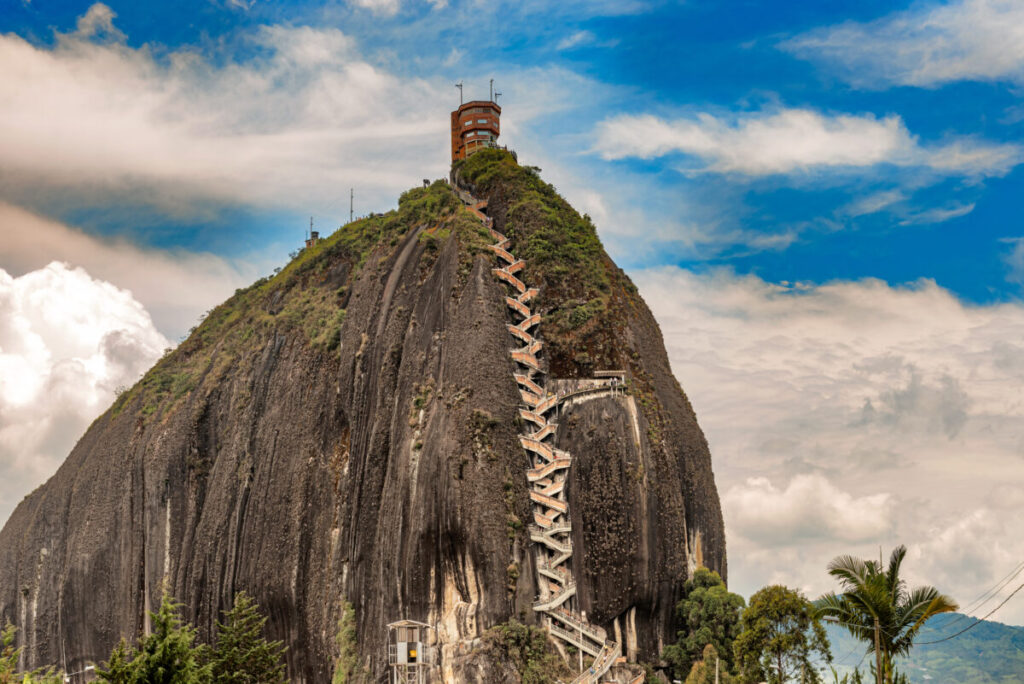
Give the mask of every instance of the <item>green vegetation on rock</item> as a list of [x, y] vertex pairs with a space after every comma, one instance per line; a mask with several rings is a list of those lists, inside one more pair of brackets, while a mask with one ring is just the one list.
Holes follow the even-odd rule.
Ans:
[[500, 214], [505, 234], [514, 241], [516, 256], [526, 262], [526, 278], [532, 284], [541, 286], [544, 314], [544, 339], [553, 349], [555, 372], [564, 375], [585, 374], [604, 361], [611, 349], [602, 348], [601, 318], [610, 308], [613, 279], [625, 278], [606, 255], [590, 218], [577, 212], [529, 167], [520, 166], [509, 153], [494, 149], [479, 152], [455, 165], [455, 176], [474, 187], [477, 196], [488, 197], [492, 217]]
[[358, 671], [358, 655], [357, 628], [354, 607], [345, 600], [342, 605], [342, 616], [339, 621], [336, 641], [338, 652], [331, 684], [352, 684]]
[[306, 344], [325, 353], [337, 350], [350, 287], [376, 248], [388, 254], [411, 229], [423, 228], [419, 239], [426, 244], [428, 253], [436, 254], [440, 244], [454, 235], [459, 247], [461, 277], [467, 276], [474, 256], [485, 251], [490, 239], [478, 220], [471, 215], [446, 183], [439, 181], [427, 187], [411, 189], [400, 196], [398, 210], [363, 218], [343, 226], [311, 247], [301, 250], [287, 265], [272, 277], [262, 278], [208, 312], [177, 349], [171, 350], [131, 389], [120, 394], [111, 410], [115, 416], [133, 401], [140, 402], [140, 412], [145, 419], [166, 415], [193, 389], [208, 394], [232, 366], [254, 363], [257, 352], [276, 334], [299, 331]]
[[485, 641], [505, 659], [521, 677], [522, 684], [553, 684], [558, 681], [571, 678], [572, 674], [549, 642], [547, 632], [541, 628], [525, 625], [513, 619], [508, 622], [496, 625], [486, 632]]

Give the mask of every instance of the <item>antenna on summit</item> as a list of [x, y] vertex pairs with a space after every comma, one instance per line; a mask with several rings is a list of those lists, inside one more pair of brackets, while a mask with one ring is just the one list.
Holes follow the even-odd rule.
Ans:
[[495, 92], [493, 97], [494, 99], [493, 100], [497, 105], [498, 98], [503, 94], [500, 92]]
[[490, 79], [490, 101], [494, 101], [494, 78]]
[[459, 89], [460, 95], [460, 107], [463, 103], [463, 82], [460, 80], [461, 81], [456, 84], [455, 83], [455, 87]]

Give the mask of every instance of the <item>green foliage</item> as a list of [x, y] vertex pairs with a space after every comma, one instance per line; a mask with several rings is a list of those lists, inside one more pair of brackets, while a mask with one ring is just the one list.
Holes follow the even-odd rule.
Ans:
[[63, 674], [51, 668], [39, 669], [29, 672], [18, 672], [17, 668], [22, 648], [15, 647], [17, 630], [15, 626], [8, 622], [0, 633], [0, 684], [58, 684], [63, 682]]
[[253, 363], [260, 350], [279, 333], [296, 332], [311, 347], [326, 354], [337, 351], [345, 318], [346, 295], [372, 252], [379, 248], [385, 256], [412, 228], [425, 227], [422, 239], [434, 247], [454, 234], [459, 247], [460, 277], [467, 276], [473, 257], [486, 249], [489, 240], [483, 226], [464, 209], [462, 203], [446, 183], [439, 181], [428, 187], [412, 189], [401, 196], [398, 209], [384, 214], [377, 214], [349, 223], [311, 247], [301, 250], [284, 268], [246, 288], [237, 290], [231, 298], [208, 312], [178, 347], [169, 351], [133, 388], [118, 395], [110, 414], [116, 416], [134, 401], [145, 421], [160, 420], [182, 403], [190, 393], [211, 391], [230, 368]]
[[893, 657], [909, 654], [918, 634], [928, 620], [937, 615], [956, 611], [958, 607], [954, 600], [930, 586], [917, 587], [911, 590], [900, 576], [901, 566], [906, 554], [906, 546], [900, 546], [892, 551], [887, 568], [880, 561], [863, 560], [850, 556], [838, 556], [828, 566], [829, 573], [839, 581], [843, 591], [842, 596], [832, 592], [821, 597], [817, 602], [819, 615], [842, 626], [856, 638], [866, 644], [869, 653], [876, 653], [876, 661], [883, 673], [886, 684], [895, 684], [896, 676]]
[[16, 671], [20, 650], [14, 646], [16, 637], [16, 629], [13, 624], [7, 623], [0, 635], [0, 684], [8, 684], [15, 681], [14, 676]]
[[241, 592], [236, 595], [232, 609], [224, 613], [224, 623], [218, 623], [217, 643], [214, 648], [196, 643], [196, 630], [180, 618], [180, 606], [165, 592], [158, 611], [150, 615], [153, 630], [133, 647], [123, 639], [112, 652], [108, 661], [97, 669], [98, 680], [115, 684], [282, 684], [286, 681], [282, 656], [285, 649], [280, 642], [267, 642], [262, 634], [266, 619], [259, 614], [258, 607], [247, 594]]
[[854, 668], [852, 672], [843, 674], [844, 675], [840, 677], [835, 667], [830, 666], [830, 670], [833, 677], [833, 684], [864, 684], [859, 668]]
[[165, 592], [158, 611], [150, 614], [152, 625], [152, 633], [140, 640], [137, 650], [126, 646], [123, 640], [113, 653], [109, 661], [97, 670], [99, 680], [119, 684], [206, 684], [212, 681], [210, 664], [204, 664], [207, 654], [205, 648], [195, 644], [196, 630], [180, 619], [180, 606]]
[[[685, 680], [685, 684], [734, 684], [735, 678], [728, 673], [725, 659], [719, 659], [719, 654], [713, 645], [709, 643], [705, 647], [702, 653], [702, 658], [694, 663], [692, 668]], [[716, 677], [716, 663], [718, 668]]]
[[543, 629], [525, 625], [513, 619], [507, 622], [494, 626], [485, 634], [485, 638], [520, 675], [522, 684], [553, 684], [563, 678], [570, 676], [568, 668], [558, 655], [549, 646], [547, 634]]
[[358, 671], [358, 657], [357, 628], [354, 607], [345, 600], [342, 605], [342, 616], [339, 621], [336, 642], [338, 649], [338, 655], [335, 662], [335, 667], [332, 679], [332, 684], [352, 684]]
[[545, 337], [553, 349], [581, 371], [599, 362], [594, 357], [601, 344], [583, 339], [594, 326], [587, 323], [599, 320], [609, 309], [613, 266], [605, 254], [590, 217], [578, 213], [548, 184], [526, 167], [519, 166], [508, 152], [491, 149], [481, 151], [456, 164], [455, 172], [459, 178], [473, 185], [478, 195], [500, 199], [506, 206], [504, 233], [514, 240], [516, 256], [526, 261], [529, 281], [542, 289], [543, 304], [547, 309], [545, 320]]
[[109, 682], [113, 684], [133, 684], [139, 681], [133, 660], [135, 653], [123, 638], [112, 652], [108, 661], [97, 669], [97, 674], [100, 681]]
[[667, 645], [664, 650], [662, 656], [672, 669], [676, 677], [681, 679], [690, 673], [696, 662], [701, 658], [706, 646], [713, 645], [717, 657], [721, 657], [727, 671], [734, 672], [733, 641], [739, 635], [740, 615], [745, 604], [741, 595], [729, 593], [717, 572], [702, 567], [697, 569], [684, 586], [684, 597], [676, 606], [676, 618], [680, 626], [676, 643]]
[[831, 664], [832, 658], [828, 639], [824, 628], [816, 616], [814, 606], [797, 591], [777, 584], [761, 589], [752, 596], [741, 620], [742, 631], [734, 643], [734, 653], [743, 681], [776, 684], [793, 681], [809, 684], [819, 684], [822, 680], [813, 663], [816, 657]]
[[257, 606], [245, 592], [239, 592], [235, 597], [233, 607], [224, 613], [224, 622], [217, 625], [218, 635], [210, 662], [213, 681], [219, 684], [283, 684], [287, 681], [285, 677], [285, 666], [282, 657], [286, 649], [281, 641], [268, 642], [262, 634], [267, 618], [260, 615]]

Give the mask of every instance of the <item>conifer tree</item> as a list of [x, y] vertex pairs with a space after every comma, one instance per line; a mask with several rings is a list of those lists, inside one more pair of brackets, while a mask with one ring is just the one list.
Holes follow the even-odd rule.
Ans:
[[282, 657], [286, 649], [281, 641], [268, 642], [263, 635], [263, 628], [268, 619], [259, 614], [256, 603], [244, 592], [239, 592], [235, 597], [232, 609], [224, 613], [224, 623], [218, 622], [218, 634], [210, 665], [214, 683], [220, 684], [283, 684], [287, 681], [285, 677], [285, 667]]
[[136, 667], [133, 662], [135, 651], [123, 638], [112, 652], [109, 660], [96, 669], [99, 680], [113, 684], [132, 684], [137, 681]]
[[202, 664], [206, 657], [206, 649], [195, 644], [196, 630], [182, 621], [179, 615], [180, 606], [165, 591], [158, 611], [150, 614], [152, 625], [152, 633], [142, 639], [137, 650], [126, 645], [123, 640], [112, 653], [111, 658], [98, 672], [100, 680], [117, 684], [210, 684], [210, 666]]
[[17, 673], [18, 662], [22, 649], [15, 646], [17, 628], [12, 624], [8, 622], [0, 634], [0, 684], [60, 684], [63, 679], [62, 673], [51, 668], [46, 668], [28, 672]]

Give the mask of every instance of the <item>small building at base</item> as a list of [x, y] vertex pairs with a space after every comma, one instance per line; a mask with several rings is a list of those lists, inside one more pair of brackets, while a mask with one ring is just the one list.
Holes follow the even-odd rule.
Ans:
[[401, 620], [387, 625], [388, 633], [388, 664], [392, 671], [392, 675], [389, 684], [426, 684], [428, 671], [434, 663], [434, 649], [428, 646], [432, 625], [412, 620]]

